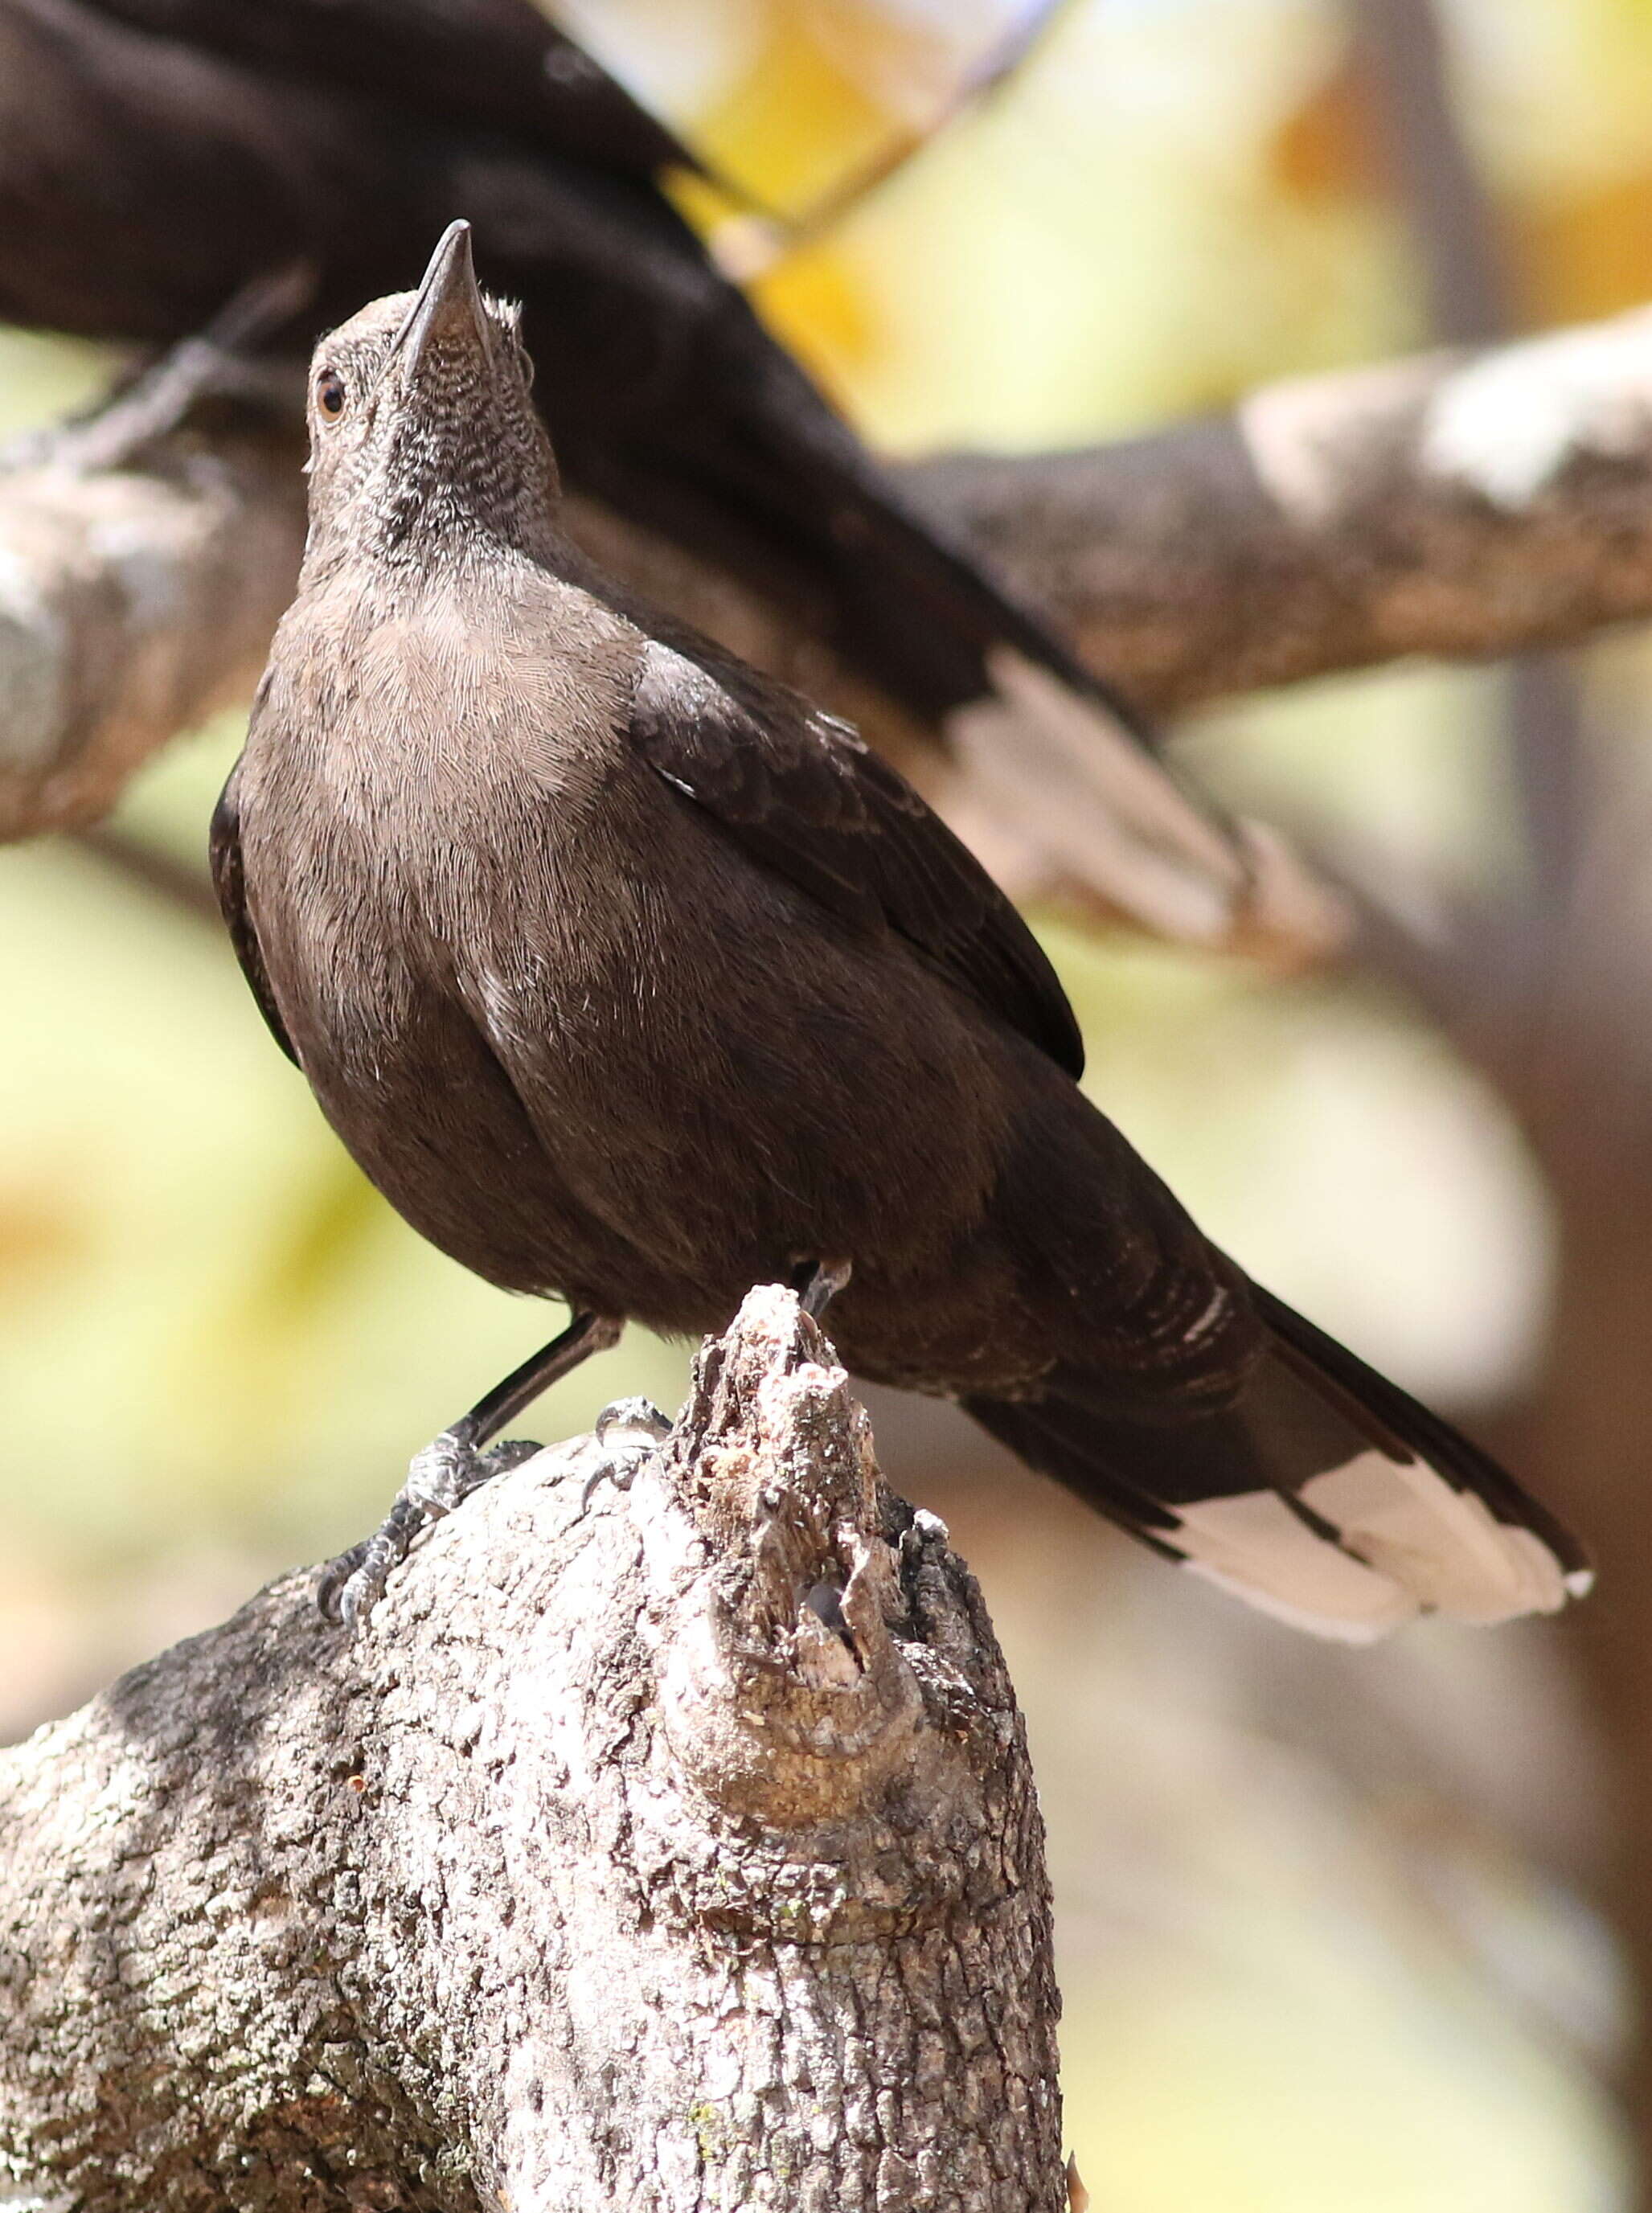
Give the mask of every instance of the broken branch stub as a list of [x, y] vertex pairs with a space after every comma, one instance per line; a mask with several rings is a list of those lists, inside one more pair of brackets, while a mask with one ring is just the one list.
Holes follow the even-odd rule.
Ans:
[[487, 1487], [421, 1544], [355, 1644], [317, 1620], [308, 1575], [275, 1584], [221, 1629], [174, 1649], [0, 1762], [8, 1855], [0, 1878], [0, 2176], [90, 2209], [395, 2207], [915, 2213], [1054, 2213], [1064, 2205], [1048, 1905], [1039, 1824], [1020, 1717], [976, 1588], [932, 1517], [914, 1515], [880, 1484], [865, 1416], [790, 1292], [754, 1291], [727, 1337], [706, 1345], [676, 1430], [625, 1492], [600, 1483], [583, 1503], [592, 1440], [546, 1452]]

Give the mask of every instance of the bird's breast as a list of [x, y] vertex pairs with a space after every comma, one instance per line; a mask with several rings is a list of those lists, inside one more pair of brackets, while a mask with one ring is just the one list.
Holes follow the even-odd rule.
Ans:
[[[583, 1287], [663, 1326], [698, 1329], [759, 1275], [783, 1271], [800, 1253], [881, 1253], [892, 1276], [954, 1242], [985, 1202], [1001, 1116], [992, 1049], [972, 1011], [892, 941], [861, 943], [796, 887], [752, 861], [629, 749], [610, 671], [540, 664], [510, 639], [481, 643], [448, 621], [376, 625], [352, 649], [298, 663], [265, 703], [241, 795], [248, 894], [278, 1003], [325, 1110], [371, 1175], [424, 1232], [477, 1266], [466, 1222], [485, 1225], [491, 1249], [532, 1234], [539, 1282]], [[294, 704], [308, 675], [310, 709]]]

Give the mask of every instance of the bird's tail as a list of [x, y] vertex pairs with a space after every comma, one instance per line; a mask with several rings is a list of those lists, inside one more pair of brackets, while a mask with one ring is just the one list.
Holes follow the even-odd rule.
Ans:
[[1270, 1342], [1234, 1405], [1186, 1423], [1145, 1424], [1107, 1415], [1100, 1384], [1058, 1369], [1039, 1400], [966, 1399], [966, 1409], [997, 1438], [1164, 1556], [1293, 1626], [1347, 1642], [1366, 1643], [1423, 1612], [1482, 1624], [1557, 1609], [1588, 1589], [1592, 1573], [1576, 1541], [1479, 1448], [1271, 1295], [1254, 1294]]

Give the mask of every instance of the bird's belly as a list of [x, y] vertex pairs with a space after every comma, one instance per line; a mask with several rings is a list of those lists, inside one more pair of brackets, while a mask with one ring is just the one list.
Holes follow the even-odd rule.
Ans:
[[851, 1260], [856, 1278], [844, 1310], [913, 1315], [955, 1272], [991, 1191], [1003, 1104], [992, 1048], [973, 1015], [903, 954], [869, 955], [815, 935], [801, 950], [798, 917], [747, 904], [733, 929], [715, 901], [698, 913], [680, 899], [666, 930], [646, 897], [620, 898], [571, 929], [552, 890], [516, 877], [509, 903], [473, 894], [411, 873], [404, 846], [400, 863], [352, 871], [349, 906], [326, 906], [318, 893], [259, 924], [279, 1003], [322, 1109], [368, 1176], [418, 1232], [484, 1277], [514, 1289], [556, 1293], [675, 1334], [721, 1328], [748, 1288], [826, 1256]]
[[570, 948], [567, 964], [471, 977], [481, 1026], [559, 1178], [626, 1254], [625, 1310], [661, 1329], [692, 1333], [722, 1326], [747, 1289], [825, 1256], [849, 1258], [862, 1277], [909, 1282], [940, 1269], [979, 1216], [991, 1178], [993, 1087], [978, 1033], [926, 975], [869, 976], [853, 950], [814, 944], [802, 960], [796, 945], [748, 914], [742, 931], [718, 938], [710, 918], [660, 939], [612, 931], [598, 955]]
[[[974, 1209], [961, 1181], [948, 1190], [935, 1174], [946, 1149], [941, 1127], [924, 1115], [902, 1126], [885, 1119], [878, 1148], [857, 1128], [866, 1100], [817, 1090], [802, 1105], [771, 1076], [707, 1091], [671, 1060], [657, 1061], [642, 1082], [619, 1077], [601, 1039], [570, 1039], [558, 1057], [541, 1062], [521, 1089], [470, 1024], [445, 1010], [398, 1033], [381, 1033], [371, 1070], [310, 1045], [305, 1061], [323, 1111], [368, 1176], [417, 1231], [471, 1270], [509, 1289], [557, 1294], [674, 1334], [697, 1335], [722, 1327], [753, 1282], [785, 1278], [814, 1259], [849, 1257], [856, 1270], [855, 1303], [898, 1307], [948, 1267], [949, 1243]], [[835, 1119], [839, 1143], [822, 1132], [822, 1122]]]
[[[768, 1072], [722, 1076], [710, 1085], [670, 1053], [620, 1069], [598, 1039], [514, 1073], [546, 1155], [588, 1218], [606, 1232], [607, 1284], [626, 1312], [664, 1331], [695, 1333], [722, 1326], [752, 1283], [785, 1277], [814, 1259], [848, 1256], [861, 1267], [909, 1273], [921, 1247], [938, 1247], [944, 1240], [948, 1198], [931, 1186], [944, 1142], [933, 1126], [921, 1135], [886, 1121], [879, 1148], [863, 1143], [866, 1099], [829, 1086], [802, 1092]], [[724, 1042], [718, 1057], [726, 1070], [741, 1059]]]
[[471, 1270], [508, 1289], [572, 1294], [585, 1288], [600, 1260], [588, 1221], [522, 1110], [508, 1079], [460, 1007], [416, 990], [383, 992], [334, 992], [326, 1010], [311, 1006], [293, 1027], [302, 1064], [323, 1113], [366, 1175], [418, 1233]]

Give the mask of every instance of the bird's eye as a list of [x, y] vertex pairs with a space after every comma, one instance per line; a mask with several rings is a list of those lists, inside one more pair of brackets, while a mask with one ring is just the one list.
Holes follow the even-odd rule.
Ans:
[[326, 421], [337, 422], [344, 413], [347, 399], [347, 390], [343, 380], [334, 370], [325, 369], [318, 374], [315, 383], [315, 398], [318, 412]]

